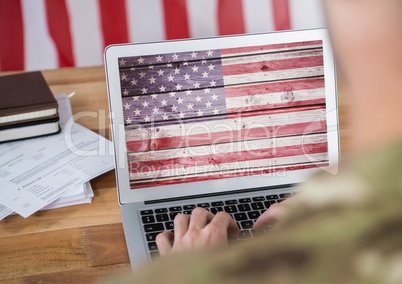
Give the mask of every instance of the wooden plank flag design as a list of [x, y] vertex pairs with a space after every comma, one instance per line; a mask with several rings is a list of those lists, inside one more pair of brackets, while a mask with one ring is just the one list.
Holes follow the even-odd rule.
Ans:
[[133, 188], [270, 173], [278, 171], [317, 167], [328, 164], [325, 112], [325, 90], [323, 72], [322, 41], [311, 41], [240, 48], [185, 52], [170, 54], [158, 54], [150, 56], [126, 57], [119, 59], [121, 85], [131, 186]]

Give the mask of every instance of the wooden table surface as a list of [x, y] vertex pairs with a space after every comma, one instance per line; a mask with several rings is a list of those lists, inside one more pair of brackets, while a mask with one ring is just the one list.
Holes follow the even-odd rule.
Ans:
[[[95, 196], [91, 204], [80, 205], [45, 211], [41, 211], [25, 219], [20, 216], [9, 216], [0, 222], [0, 283], [91, 283], [112, 273], [120, 273], [131, 270], [123, 232], [117, 198], [115, 176], [113, 170], [91, 181]], [[85, 116], [76, 121], [81, 124], [109, 138], [108, 104], [105, 78], [103, 66], [94, 68], [70, 68], [48, 71], [42, 71], [54, 94], [77, 92], [71, 99], [73, 113], [88, 111], [96, 113], [98, 117]]]
[[[91, 181], [95, 196], [91, 204], [79, 205], [57, 209], [41, 211], [25, 219], [19, 216], [9, 216], [0, 222], [0, 283], [90, 283], [113, 274], [130, 271], [130, 265], [123, 232], [116, 190], [115, 175], [113, 170]], [[106, 84], [103, 66], [91, 68], [66, 68], [48, 71], [42, 71], [54, 94], [77, 92], [71, 99], [73, 113], [85, 111], [95, 112], [96, 117], [86, 116], [76, 120], [81, 124], [110, 139]], [[345, 97], [341, 94], [340, 98], [341, 138], [341, 143], [345, 141], [346, 134], [345, 129], [346, 116]]]

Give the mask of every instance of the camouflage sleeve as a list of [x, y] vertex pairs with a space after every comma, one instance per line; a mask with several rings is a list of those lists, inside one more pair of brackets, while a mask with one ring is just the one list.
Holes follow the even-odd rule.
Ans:
[[147, 266], [127, 278], [118, 279], [122, 283], [307, 283], [402, 283], [402, 179], [399, 174], [402, 170], [402, 147], [373, 155], [346, 169], [336, 177], [322, 174], [304, 185], [298, 201], [284, 218], [269, 233], [259, 238], [216, 251], [193, 252], [188, 254], [166, 257]]

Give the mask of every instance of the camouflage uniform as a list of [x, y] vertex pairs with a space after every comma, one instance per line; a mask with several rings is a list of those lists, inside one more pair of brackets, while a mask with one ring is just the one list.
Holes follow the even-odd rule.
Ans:
[[266, 235], [260, 238], [245, 242], [229, 249], [206, 251], [166, 257], [138, 271], [131, 277], [114, 281], [125, 283], [277, 283], [402, 283], [402, 144], [354, 160], [355, 161], [342, 169], [337, 176], [322, 173], [303, 186], [303, 193], [298, 195], [299, 201], [275, 227]]

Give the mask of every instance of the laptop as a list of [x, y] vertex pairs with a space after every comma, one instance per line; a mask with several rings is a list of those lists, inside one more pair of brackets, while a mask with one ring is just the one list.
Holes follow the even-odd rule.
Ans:
[[271, 205], [294, 195], [294, 186], [305, 181], [313, 172], [336, 169], [339, 159], [339, 142], [335, 66], [329, 39], [325, 29], [292, 31], [134, 44], [111, 45], [105, 49], [105, 63], [116, 168], [117, 187], [123, 225], [132, 269], [159, 256], [155, 240], [157, 234], [165, 230], [173, 230], [173, 220], [177, 213], [191, 214], [193, 208], [202, 207], [212, 212], [226, 211], [237, 221], [241, 230], [240, 241], [260, 234], [252, 230], [253, 222]]

